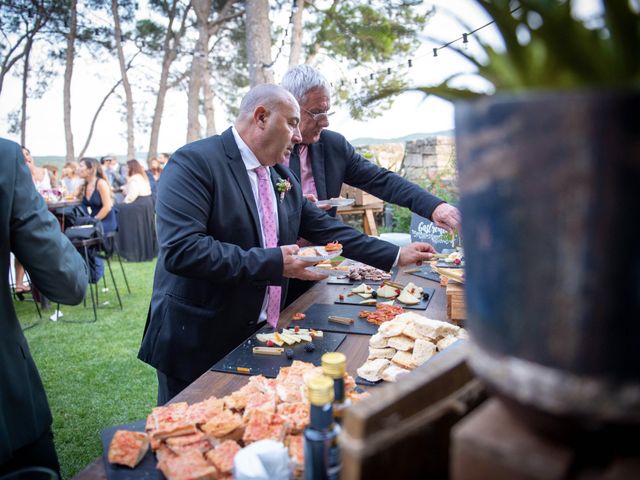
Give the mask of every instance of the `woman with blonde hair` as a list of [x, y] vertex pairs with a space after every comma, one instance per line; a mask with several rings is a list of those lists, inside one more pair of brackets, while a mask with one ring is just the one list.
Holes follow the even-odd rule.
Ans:
[[77, 197], [80, 195], [80, 190], [84, 183], [83, 179], [78, 176], [77, 173], [78, 167], [79, 167], [77, 162], [72, 161], [67, 163], [63, 166], [62, 173], [62, 177], [61, 182], [64, 189], [70, 196]]

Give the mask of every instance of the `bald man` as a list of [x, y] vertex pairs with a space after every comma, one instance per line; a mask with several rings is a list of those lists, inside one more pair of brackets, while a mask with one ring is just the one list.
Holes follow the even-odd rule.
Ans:
[[[295, 244], [299, 234], [321, 245], [337, 239], [344, 245], [344, 255], [388, 271], [396, 263], [404, 265], [428, 260], [434, 251], [429, 244], [413, 244], [402, 249], [388, 243], [364, 235], [334, 219], [308, 202], [294, 176], [282, 165], [301, 138], [299, 129], [300, 111], [296, 99], [282, 87], [267, 84], [254, 87], [242, 100], [239, 114], [233, 126], [221, 134], [186, 145], [173, 154], [162, 175], [157, 198], [157, 224], [160, 247], [150, 308], [139, 358], [157, 369], [159, 382], [158, 403], [164, 404], [265, 323], [277, 323], [280, 308], [285, 297], [288, 279], [318, 280], [324, 278], [305, 269], [309, 264], [294, 258], [299, 249]], [[285, 180], [289, 180], [291, 188], [278, 190]]]

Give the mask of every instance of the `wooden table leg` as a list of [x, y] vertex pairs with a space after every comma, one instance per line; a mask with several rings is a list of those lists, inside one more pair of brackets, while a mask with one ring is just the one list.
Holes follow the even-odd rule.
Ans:
[[375, 218], [373, 212], [370, 208], [365, 210], [364, 227], [364, 234], [378, 236], [377, 225], [376, 227]]

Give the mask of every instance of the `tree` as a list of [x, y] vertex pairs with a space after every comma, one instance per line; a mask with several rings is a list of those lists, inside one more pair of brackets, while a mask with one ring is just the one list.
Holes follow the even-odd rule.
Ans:
[[245, 5], [246, 39], [247, 45], [247, 57], [249, 65], [249, 77], [251, 87], [263, 83], [274, 83], [274, 78], [273, 71], [268, 68], [271, 64], [271, 50], [272, 42], [269, 17], [269, 4], [268, 0], [246, 0]]
[[[148, 20], [138, 22], [137, 31], [137, 39], [152, 52], [162, 51], [162, 58], [161, 71], [157, 90], [155, 107], [151, 127], [147, 160], [157, 155], [159, 136], [166, 95], [169, 88], [169, 76], [171, 67], [176, 58], [181, 42], [186, 30], [188, 16], [191, 9], [191, 4], [186, 4], [179, 0], [172, 0], [168, 3], [160, 0], [153, 0], [150, 5], [164, 14], [168, 23], [165, 29], [161, 46], [159, 38], [163, 32], [162, 27]], [[179, 23], [178, 28], [174, 30], [174, 23]]]
[[70, 8], [69, 31], [66, 36], [67, 38], [67, 44], [65, 60], [65, 66], [63, 90], [63, 117], [65, 134], [66, 156], [66, 162], [75, 161], [73, 137], [71, 123], [71, 83], [73, 71], [75, 52], [75, 44], [77, 33], [77, 0], [70, 0]]
[[135, 159], [134, 121], [134, 106], [131, 85], [128, 78], [127, 71], [122, 43], [124, 37], [121, 26], [117, 0], [111, 0], [111, 6], [114, 22], [114, 27], [115, 43], [122, 80], [123, 87], [125, 91], [126, 101], [127, 137], [127, 159]]

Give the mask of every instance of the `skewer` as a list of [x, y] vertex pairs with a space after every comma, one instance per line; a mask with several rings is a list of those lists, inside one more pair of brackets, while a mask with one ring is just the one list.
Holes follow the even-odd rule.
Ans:
[[284, 352], [284, 348], [280, 347], [253, 347], [253, 354], [269, 355], [273, 355], [276, 356], [280, 355]]
[[405, 285], [388, 280], [387, 280], [383, 282], [383, 283], [392, 287], [400, 289], [404, 289], [405, 287]]
[[346, 325], [351, 325], [354, 323], [354, 319], [346, 317], [334, 316], [333, 315], [328, 317], [328, 320], [331, 322], [338, 323]]

